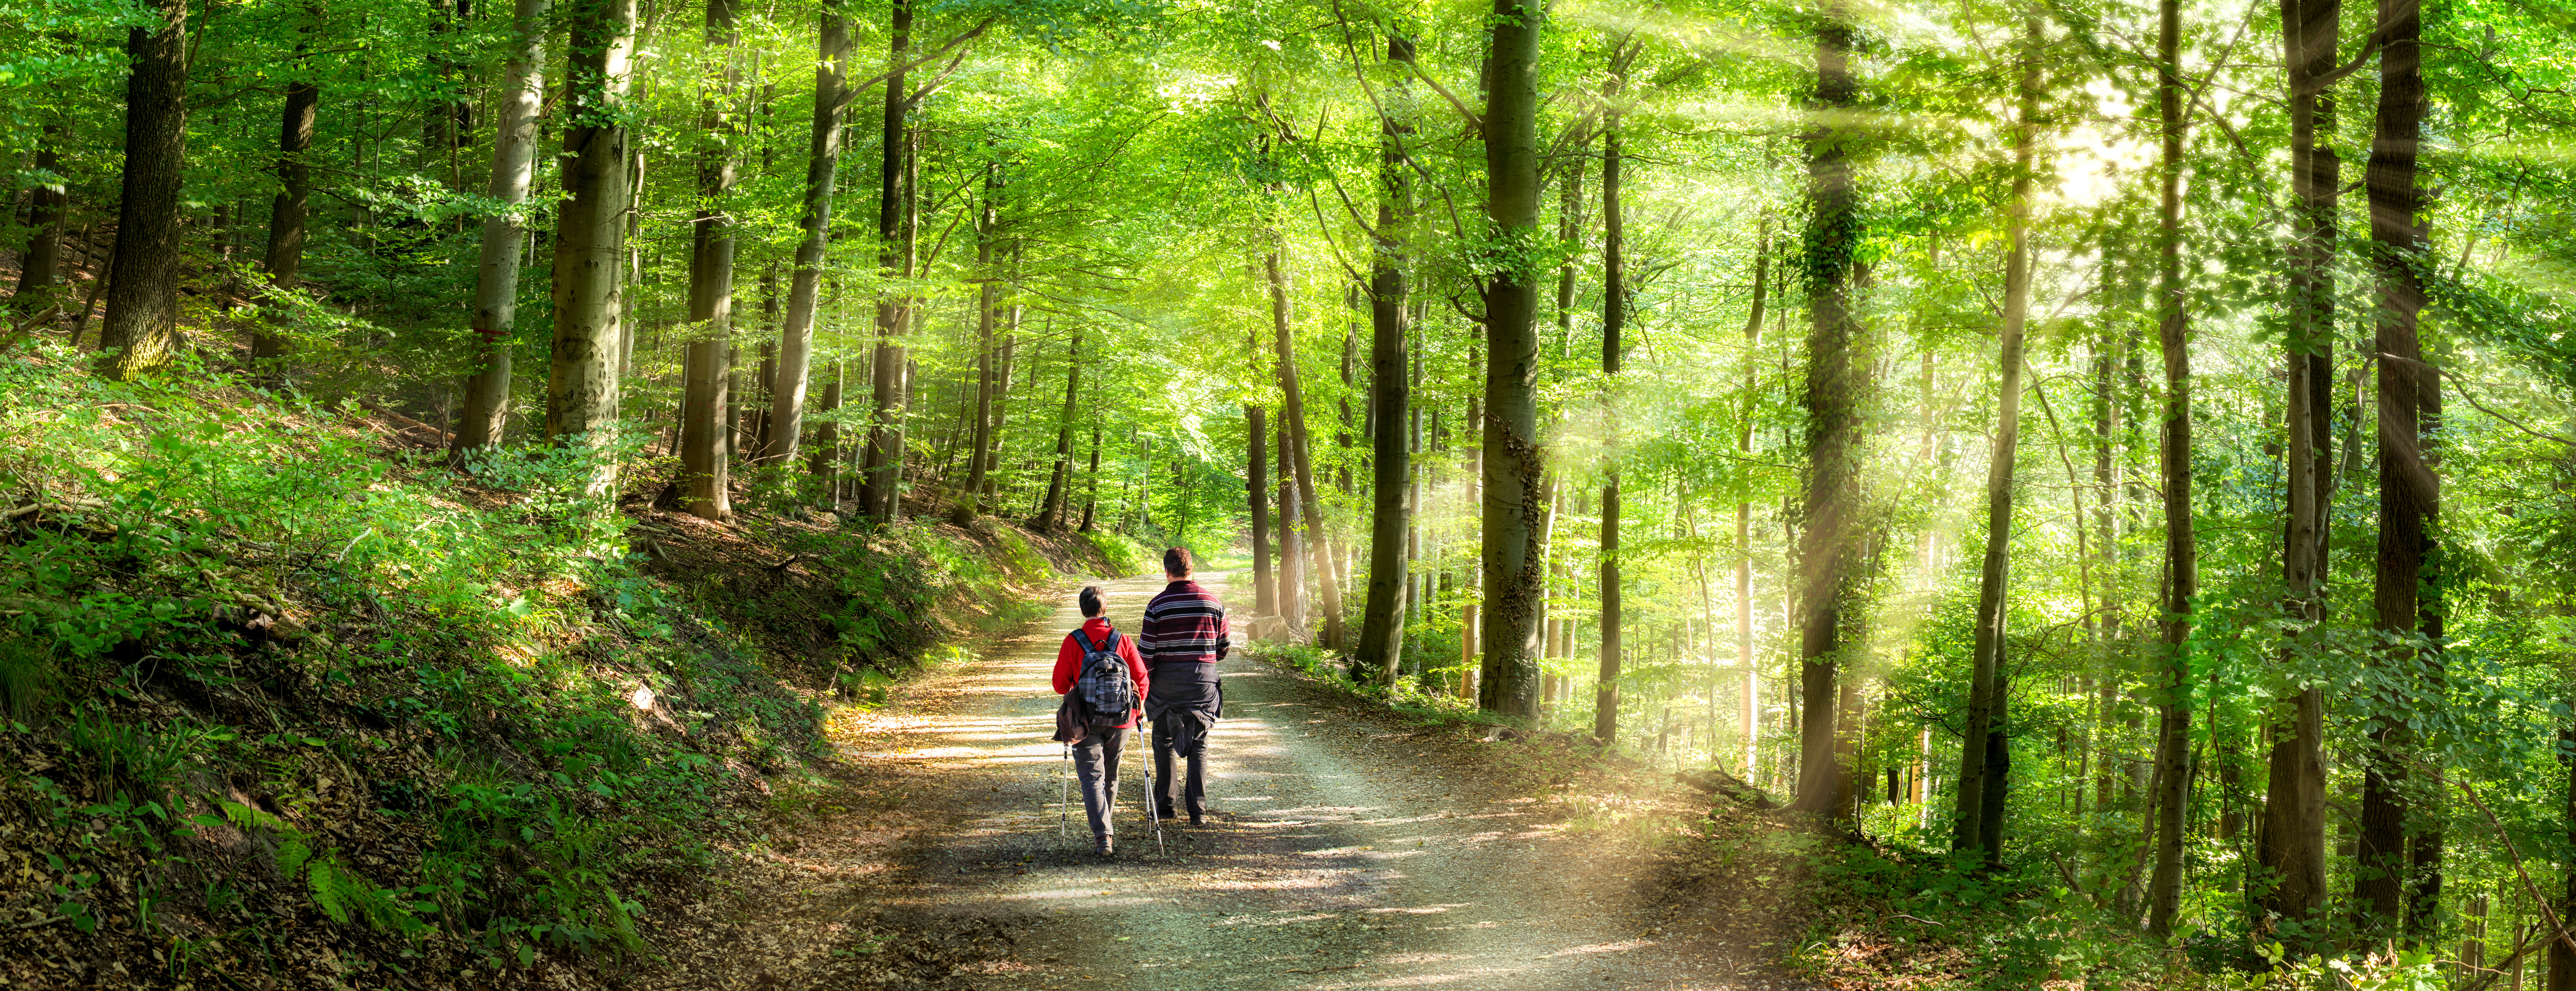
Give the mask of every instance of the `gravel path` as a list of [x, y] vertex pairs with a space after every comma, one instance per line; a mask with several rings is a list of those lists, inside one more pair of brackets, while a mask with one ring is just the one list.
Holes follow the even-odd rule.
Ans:
[[[1495, 786], [1486, 748], [1360, 711], [1290, 671], [1240, 658], [1224, 662], [1227, 714], [1212, 735], [1208, 826], [1164, 825], [1160, 850], [1143, 814], [1141, 770], [1151, 750], [1135, 733], [1124, 765], [1118, 856], [1093, 856], [1077, 793], [1068, 812], [1058, 804], [1064, 759], [1049, 737], [1056, 700], [1048, 681], [1057, 641], [1078, 617], [1068, 608], [911, 688], [863, 733], [847, 738], [864, 764], [900, 771], [919, 827], [895, 845], [899, 869], [863, 882], [870, 911], [915, 918], [998, 920], [1017, 940], [1008, 958], [984, 965], [975, 987], [1317, 989], [1378, 987], [1756, 989], [1805, 987], [1759, 961], [1778, 954], [1734, 947], [1706, 917], [1658, 905], [1655, 859], [1636, 844], [1569, 830], [1536, 799]], [[1112, 620], [1129, 632], [1159, 579], [1105, 583]], [[808, 862], [836, 859], [829, 846], [808, 848]], [[803, 869], [837, 874], [829, 862]]]

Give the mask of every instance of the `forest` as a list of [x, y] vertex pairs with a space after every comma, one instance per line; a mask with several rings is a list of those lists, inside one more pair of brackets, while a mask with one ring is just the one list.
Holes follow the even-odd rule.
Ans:
[[[627, 901], [553, 891], [574, 857], [516, 899], [477, 894], [462, 836], [542, 814], [546, 778], [516, 765], [420, 758], [505, 797], [428, 822], [413, 874], [382, 870], [280, 804], [187, 799], [166, 782], [189, 748], [250, 762], [323, 746], [145, 702], [164, 680], [279, 691], [276, 673], [154, 674], [289, 638], [302, 597], [372, 619], [292, 684], [333, 697], [396, 676], [465, 692], [466, 676], [405, 658], [404, 629], [463, 653], [616, 615], [616, 643], [702, 644], [737, 632], [641, 633], [625, 503], [729, 525], [795, 520], [802, 557], [867, 563], [865, 598], [984, 572], [886, 564], [937, 528], [1003, 524], [1145, 564], [1142, 547], [1187, 546], [1225, 572], [1239, 632], [1304, 645], [1358, 691], [1716, 777], [1875, 859], [1834, 881], [1895, 911], [1981, 913], [2060, 950], [2033, 971], [1966, 968], [1987, 986], [2107, 986], [2150, 969], [2303, 986], [2576, 989], [2576, 168], [2576, 9], [2537, 0], [2093, 0], [1485, 2], [1086, 0], [16, 0], [0, 11], [0, 164], [11, 176], [0, 366], [0, 696], [25, 764], [0, 771], [7, 799], [153, 856], [190, 827], [281, 835], [332, 921], [399, 932], [443, 928], [496, 967], [635, 944]], [[31, 923], [95, 924], [77, 870], [51, 852]], [[881, 682], [851, 615], [813, 662], [846, 689]], [[323, 435], [344, 415], [424, 438], [390, 462]], [[565, 744], [564, 790], [617, 763]], [[795, 719], [743, 701], [745, 726]]]

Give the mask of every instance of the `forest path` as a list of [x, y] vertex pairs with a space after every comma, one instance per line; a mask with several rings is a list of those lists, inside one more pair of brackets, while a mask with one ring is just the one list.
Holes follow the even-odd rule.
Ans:
[[[1753, 989], [1806, 987], [1765, 962], [1778, 954], [1734, 945], [1694, 921], [1668, 936], [1655, 902], [1651, 858], [1631, 843], [1606, 843], [1544, 820], [1538, 800], [1494, 786], [1483, 749], [1362, 711], [1292, 673], [1258, 661], [1225, 661], [1226, 715], [1210, 739], [1208, 826], [1165, 825], [1159, 852], [1142, 805], [1150, 745], [1136, 732], [1124, 759], [1116, 857], [1093, 856], [1077, 790], [1068, 811], [1058, 804], [1066, 762], [1052, 736], [1051, 669], [1060, 637], [1079, 620], [1068, 595], [1060, 613], [997, 639], [978, 660], [952, 665], [910, 685], [860, 731], [835, 734], [851, 756], [904, 782], [878, 810], [813, 820], [797, 870], [851, 882], [769, 907], [770, 924], [748, 927], [770, 959], [722, 987], [803, 987], [849, 953], [843, 922], [859, 914], [930, 921], [931, 931], [972, 931], [959, 917], [988, 919], [1017, 936], [1009, 956], [971, 968], [966, 985], [991, 988], [1326, 989], [1367, 987]], [[1131, 633], [1159, 578], [1103, 582], [1113, 623]], [[826, 834], [883, 834], [887, 816], [915, 823], [895, 843], [836, 842]], [[804, 939], [770, 926], [808, 930]]]

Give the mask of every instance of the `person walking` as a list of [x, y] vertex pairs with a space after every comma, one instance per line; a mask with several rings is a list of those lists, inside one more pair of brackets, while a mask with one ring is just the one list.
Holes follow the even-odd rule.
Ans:
[[[1099, 587], [1085, 586], [1077, 598], [1085, 621], [1063, 639], [1053, 671], [1053, 687], [1065, 700], [1059, 711], [1057, 739], [1069, 743], [1097, 854], [1107, 856], [1114, 852], [1113, 812], [1116, 802], [1120, 758], [1141, 710], [1133, 704], [1146, 696], [1151, 678], [1135, 641], [1118, 633], [1105, 616]], [[1095, 704], [1104, 699], [1119, 699], [1110, 709], [1102, 712]]]
[[[1153, 796], [1160, 817], [1175, 818], [1176, 805], [1185, 810], [1192, 826], [1205, 824], [1204, 754], [1208, 731], [1222, 715], [1221, 683], [1215, 667], [1231, 648], [1225, 606], [1192, 579], [1193, 559], [1187, 548], [1172, 547], [1163, 554], [1167, 587], [1149, 602], [1140, 624], [1138, 644], [1150, 662], [1152, 682], [1144, 707], [1152, 726], [1157, 794]], [[1186, 762], [1186, 774], [1174, 774], [1174, 755]]]

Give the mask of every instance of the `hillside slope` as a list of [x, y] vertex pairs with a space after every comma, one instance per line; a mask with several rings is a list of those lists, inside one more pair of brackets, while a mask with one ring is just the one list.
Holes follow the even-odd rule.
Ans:
[[631, 463], [622, 500], [582, 496], [596, 462], [570, 451], [512, 451], [450, 473], [419, 425], [352, 407], [331, 409], [199, 374], [186, 387], [101, 383], [65, 352], [48, 351], [0, 361], [0, 607], [0, 987], [597, 987], [654, 959], [663, 920], [738, 864], [773, 808], [823, 781], [835, 759], [819, 731], [830, 705], [865, 703], [949, 636], [1001, 618], [1061, 572], [1128, 571], [1135, 553], [1122, 540], [915, 524], [866, 533], [749, 491], [739, 520], [721, 526], [652, 509], [655, 466]]

